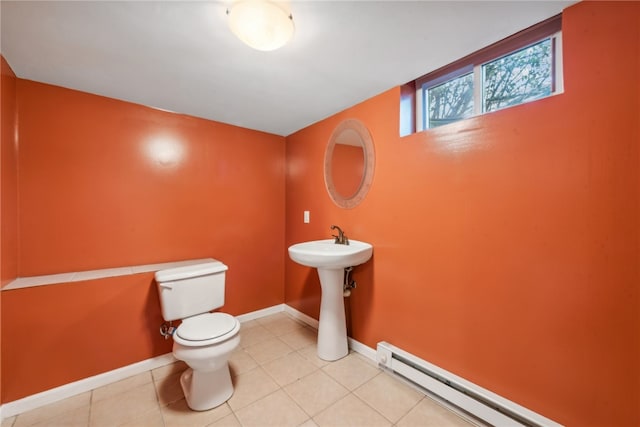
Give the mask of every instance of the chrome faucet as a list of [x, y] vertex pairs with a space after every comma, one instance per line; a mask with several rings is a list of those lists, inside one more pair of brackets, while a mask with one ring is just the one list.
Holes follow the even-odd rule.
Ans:
[[348, 238], [341, 229], [341, 228], [335, 225], [331, 225], [331, 230], [337, 229], [338, 231], [338, 235], [333, 235], [331, 236], [335, 238], [335, 244], [338, 244], [349, 245], [349, 241]]

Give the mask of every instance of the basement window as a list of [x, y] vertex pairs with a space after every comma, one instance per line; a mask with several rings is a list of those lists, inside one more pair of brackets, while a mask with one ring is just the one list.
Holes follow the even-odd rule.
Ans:
[[455, 62], [415, 80], [416, 100], [416, 119], [418, 131], [437, 127], [475, 116], [547, 97], [562, 92], [561, 15], [558, 15]]

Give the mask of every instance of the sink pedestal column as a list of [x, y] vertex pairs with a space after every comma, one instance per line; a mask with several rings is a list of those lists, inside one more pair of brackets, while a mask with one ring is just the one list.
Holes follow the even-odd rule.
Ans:
[[317, 349], [318, 357], [324, 360], [333, 361], [342, 358], [348, 354], [348, 346], [343, 292], [344, 268], [333, 269], [325, 268], [317, 268], [322, 292], [320, 314], [318, 332], [318, 342]]

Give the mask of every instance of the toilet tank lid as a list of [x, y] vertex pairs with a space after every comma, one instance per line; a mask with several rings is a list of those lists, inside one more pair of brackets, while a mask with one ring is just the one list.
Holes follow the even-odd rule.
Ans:
[[210, 258], [207, 259], [195, 260], [193, 264], [157, 271], [155, 274], [155, 278], [157, 282], [167, 282], [186, 279], [210, 274], [214, 274], [226, 271], [229, 268], [221, 262]]

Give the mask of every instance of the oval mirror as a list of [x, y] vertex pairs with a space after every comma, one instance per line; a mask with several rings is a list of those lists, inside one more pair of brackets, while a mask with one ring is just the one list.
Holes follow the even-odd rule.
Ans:
[[372, 183], [375, 158], [373, 143], [370, 133], [363, 123], [355, 119], [347, 119], [339, 124], [332, 133], [325, 152], [324, 167], [324, 177], [327, 190], [332, 200], [339, 206], [345, 208], [352, 208], [356, 206], [364, 199]]

